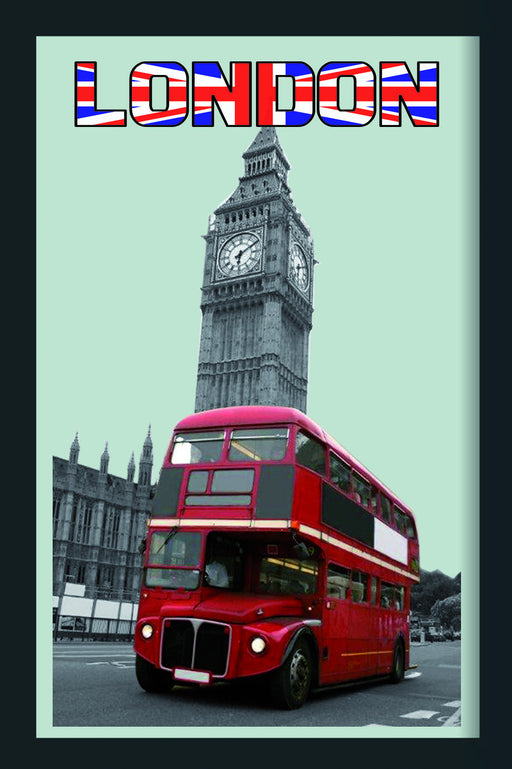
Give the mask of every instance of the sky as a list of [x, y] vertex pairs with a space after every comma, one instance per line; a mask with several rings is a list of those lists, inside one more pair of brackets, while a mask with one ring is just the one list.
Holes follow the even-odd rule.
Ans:
[[191, 120], [175, 128], [144, 129], [129, 120], [127, 128], [83, 129], [74, 126], [74, 61], [97, 61], [99, 108], [128, 109], [130, 70], [141, 61], [179, 61], [190, 73], [193, 60], [218, 61], [228, 73], [230, 61], [306, 61], [316, 73], [327, 61], [366, 61], [378, 72], [378, 61], [440, 61], [440, 126], [427, 129], [413, 128], [405, 117], [400, 128], [381, 128], [376, 120], [362, 129], [327, 128], [316, 116], [307, 126], [278, 129], [279, 139], [291, 165], [289, 181], [294, 201], [312, 231], [316, 258], [313, 327], [310, 337], [308, 413], [414, 510], [418, 526], [422, 569], [439, 569], [452, 577], [470, 567], [478, 550], [478, 391], [478, 100], [472, 87], [478, 68], [478, 43], [474, 37], [336, 38], [40, 37], [37, 42], [38, 72], [37, 164], [38, 490], [40, 531], [47, 539], [46, 516], [51, 507], [51, 456], [67, 458], [75, 433], [79, 435], [81, 464], [97, 468], [107, 440], [110, 457], [109, 472], [125, 478], [132, 450], [137, 468], [149, 424], [154, 448], [153, 482], [156, 478], [175, 423], [193, 411], [201, 323], [200, 300], [208, 216], [234, 191], [243, 172], [242, 156], [259, 130], [255, 122], [248, 128], [227, 128], [219, 118], [213, 128], [192, 127]]

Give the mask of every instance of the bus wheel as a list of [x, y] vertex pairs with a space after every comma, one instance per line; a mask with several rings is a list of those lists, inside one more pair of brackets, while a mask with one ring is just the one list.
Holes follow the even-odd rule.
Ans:
[[391, 675], [391, 679], [392, 683], [400, 683], [404, 677], [405, 665], [405, 659], [403, 643], [399, 640], [395, 645]]
[[280, 707], [290, 709], [296, 709], [301, 707], [308, 696], [312, 680], [312, 670], [311, 653], [308, 645], [303, 641], [298, 641], [295, 645], [282, 666], [276, 672], [273, 679], [271, 692], [274, 703]]
[[157, 669], [150, 663], [141, 656], [136, 655], [136, 677], [139, 684], [144, 690], [150, 693], [154, 693], [170, 691], [174, 685], [174, 681], [171, 673]]

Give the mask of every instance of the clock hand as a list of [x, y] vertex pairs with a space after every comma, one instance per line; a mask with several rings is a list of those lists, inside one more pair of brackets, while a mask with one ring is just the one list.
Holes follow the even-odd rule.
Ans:
[[247, 251], [251, 249], [253, 247], [254, 243], [252, 243], [244, 249], [241, 249], [236, 256], [236, 259], [237, 257], [239, 264], [240, 262], [241, 256]]

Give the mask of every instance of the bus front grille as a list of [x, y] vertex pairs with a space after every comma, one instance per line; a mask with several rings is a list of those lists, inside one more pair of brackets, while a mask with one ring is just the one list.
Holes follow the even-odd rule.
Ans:
[[161, 653], [161, 664], [163, 668], [171, 669], [178, 667], [208, 671], [215, 676], [224, 676], [227, 670], [231, 630], [229, 625], [201, 620], [181, 619], [164, 619]]

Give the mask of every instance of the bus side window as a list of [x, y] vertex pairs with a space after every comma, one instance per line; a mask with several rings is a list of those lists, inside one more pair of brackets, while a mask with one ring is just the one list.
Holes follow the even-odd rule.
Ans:
[[368, 578], [367, 574], [357, 571], [352, 571], [351, 586], [351, 595], [352, 601], [357, 603], [362, 602], [368, 602]]
[[373, 576], [371, 577], [370, 578], [370, 605], [376, 605], [377, 601], [377, 578]]
[[399, 610], [404, 610], [404, 587], [400, 586], [394, 586], [394, 607]]
[[348, 597], [348, 590], [350, 586], [351, 577], [351, 573], [349, 569], [333, 564], [329, 564], [327, 578], [327, 596], [343, 600]]
[[410, 539], [417, 539], [414, 524], [410, 516], [404, 513], [405, 525], [405, 530], [406, 536]]
[[379, 493], [377, 488], [376, 487], [372, 485], [371, 488], [371, 510], [374, 515], [377, 515], [378, 507], [378, 497]]
[[394, 504], [393, 508], [396, 528], [400, 534], [406, 534], [406, 525], [405, 516], [403, 512]]
[[381, 493], [380, 495], [381, 505], [381, 517], [386, 523], [390, 523], [391, 519], [391, 507], [389, 499], [385, 495]]
[[365, 507], [369, 508], [370, 504], [370, 484], [365, 480], [358, 473], [354, 472], [353, 477], [354, 491], [359, 497], [358, 501], [360, 501]]
[[331, 453], [329, 455], [330, 467], [331, 481], [342, 490], [348, 493], [350, 490], [350, 467], [344, 462]]
[[325, 474], [325, 450], [323, 445], [318, 441], [311, 438], [301, 431], [297, 433], [296, 446], [296, 459], [298, 463], [320, 474]]
[[392, 608], [394, 599], [394, 587], [392, 584], [381, 582], [381, 599], [380, 601], [381, 607], [388, 608]]

